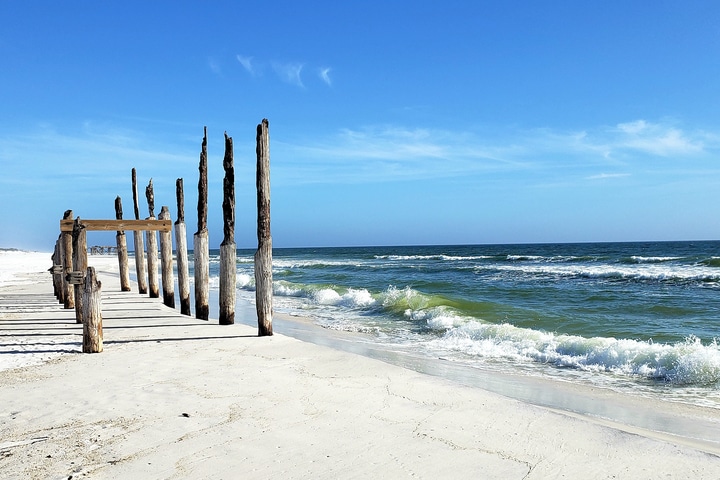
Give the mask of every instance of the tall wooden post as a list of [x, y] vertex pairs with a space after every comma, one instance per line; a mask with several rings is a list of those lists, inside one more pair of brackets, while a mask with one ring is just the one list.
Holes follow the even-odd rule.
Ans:
[[[148, 289], [145, 264], [145, 259], [143, 235], [142, 231], [137, 231], [133, 231], [134, 239], [135, 258], [137, 281], [139, 294], [147, 294]], [[136, 169], [132, 168], [132, 182], [134, 209], [135, 219], [140, 220], [137, 182]]]
[[[161, 266], [161, 278], [163, 294], [163, 302], [167, 307], [175, 308], [174, 278], [173, 267], [172, 240], [172, 235], [171, 231], [161, 231], [160, 236]], [[171, 216], [167, 206], [162, 206], [161, 211], [159, 215], [159, 219], [164, 220], [170, 220]]]
[[[148, 282], [149, 296], [152, 298], [159, 298], [158, 265], [158, 253], [157, 232], [154, 230], [146, 230], [147, 256]], [[154, 211], [154, 194], [152, 180], [151, 178], [146, 189], [146, 198], [148, 203], [149, 215], [148, 220], [155, 220]]]
[[208, 179], [207, 174], [207, 127], [204, 127], [204, 135], [200, 157], [198, 191], [198, 229], [194, 236], [194, 264], [195, 286], [195, 315], [197, 319], [208, 320], [209, 316], [209, 238], [207, 224]]
[[82, 287], [83, 303], [83, 316], [84, 320], [83, 329], [83, 353], [98, 353], [103, 351], [103, 335], [102, 316], [101, 293], [101, 283], [97, 278], [94, 267], [87, 268], [83, 286], [82, 284], [77, 287]]
[[[120, 278], [121, 291], [131, 291], [130, 283], [128, 260], [127, 241], [126, 236], [124, 231], [117, 231], [116, 236], [117, 253], [118, 257]], [[115, 204], [116, 220], [122, 220], [123, 218], [122, 201], [120, 196], [117, 196], [115, 200]]]
[[257, 161], [256, 179], [257, 195], [257, 225], [258, 247], [254, 257], [254, 268], [256, 284], [256, 306], [258, 318], [259, 336], [272, 335], [272, 316], [273, 312], [272, 305], [272, 240], [270, 230], [270, 165], [269, 142], [269, 124], [267, 119], [263, 119], [261, 124], [257, 125], [256, 147]]
[[220, 325], [229, 325], [234, 324], [235, 317], [237, 264], [236, 263], [235, 222], [235, 189], [233, 147], [232, 138], [225, 133], [225, 153], [223, 161], [223, 166], [225, 173], [223, 184], [223, 199], [224, 237], [220, 247], [219, 319]]
[[191, 315], [190, 300], [189, 273], [186, 228], [184, 216], [184, 203], [183, 180], [181, 177], [176, 180], [176, 192], [178, 212], [177, 220], [174, 225], [176, 240], [176, 249], [179, 293], [181, 314], [187, 315]]
[[[73, 272], [84, 272], [87, 268], [87, 245], [85, 228], [80, 222], [79, 216], [74, 222], [72, 234], [73, 268]], [[76, 323], [83, 323], [83, 297], [81, 285], [76, 285], [74, 289], [75, 303]]]
[[[67, 309], [73, 309], [75, 306], [75, 302], [74, 285], [68, 282], [67, 278], [73, 270], [73, 259], [72, 236], [72, 232], [61, 232], [63, 275], [63, 286], [64, 308]], [[72, 218], [73, 214], [72, 210], [66, 210], [63, 219], [67, 220]]]
[[59, 236], [58, 243], [58, 253], [59, 255], [58, 260], [60, 267], [60, 281], [59, 288], [60, 290], [58, 299], [60, 304], [64, 306], [67, 290], [65, 275], [65, 251], [64, 238], [62, 232]]
[[53, 277], [54, 293], [60, 304], [64, 303], [62, 275], [62, 264], [61, 243], [62, 235], [60, 235], [55, 245], [54, 252], [52, 256], [52, 261], [53, 265], [52, 270]]

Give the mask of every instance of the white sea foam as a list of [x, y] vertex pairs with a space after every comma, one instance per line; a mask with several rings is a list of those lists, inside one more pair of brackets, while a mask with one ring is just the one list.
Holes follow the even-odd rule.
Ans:
[[340, 261], [321, 259], [309, 259], [301, 260], [293, 259], [273, 258], [273, 269], [292, 269], [327, 266], [362, 266], [362, 264], [352, 260]]
[[638, 256], [632, 256], [631, 259], [636, 262], [641, 263], [653, 263], [666, 262], [680, 260], [682, 257], [668, 257], [656, 256], [652, 257]]
[[507, 255], [507, 260], [514, 261], [519, 261], [523, 260], [530, 261], [537, 261], [546, 260], [546, 258], [541, 256], [529, 255]]
[[582, 264], [578, 265], [570, 264], [534, 264], [519, 264], [483, 266], [476, 266], [475, 271], [480, 272], [491, 270], [495, 271], [518, 272], [535, 276], [557, 276], [597, 278], [613, 278], [662, 281], [667, 280], [696, 281], [720, 281], [720, 273], [717, 268], [708, 267], [700, 265], [687, 266], [681, 266], [653, 263], [634, 265], [622, 265], [608, 264], [592, 265]]
[[236, 284], [237, 288], [243, 288], [254, 287], [255, 283], [255, 277], [248, 274], [242, 273], [238, 273], [236, 276]]
[[[474, 365], [497, 364], [561, 376], [568, 375], [590, 379], [591, 383], [615, 382], [633, 384], [629, 379], [649, 379], [681, 385], [720, 385], [720, 365], [717, 345], [707, 343], [707, 332], [702, 332], [706, 343], [691, 341], [663, 344], [630, 339], [620, 339], [562, 334], [514, 326], [519, 314], [529, 326], [533, 309], [514, 305], [512, 301], [448, 290], [456, 280], [463, 287], [461, 276], [473, 271], [481, 276], [471, 281], [500, 282], [502, 287], [517, 285], [519, 292], [540, 278], [544, 285], [580, 281], [582, 286], [598, 284], [611, 288], [643, 288], [654, 283], [663, 283], [663, 288], [694, 286], [715, 288], [720, 285], [720, 270], [714, 256], [700, 259], [673, 256], [591, 255], [556, 255], [554, 251], [548, 255], [507, 254], [458, 256], [444, 255], [389, 255], [342, 257], [287, 258], [274, 261], [276, 305], [285, 311], [312, 316], [320, 325], [337, 330], [377, 334], [376, 340], [446, 358], [467, 361]], [[397, 281], [400, 286], [376, 290], [359, 288], [350, 289], [342, 283], [376, 285], [386, 282], [385, 286]], [[483, 322], [483, 311], [495, 322], [504, 316], [509, 323]], [[415, 274], [406, 268], [430, 267]], [[251, 282], [240, 288], [251, 289]], [[608, 331], [626, 331], [609, 327]]]
[[273, 283], [273, 291], [275, 295], [284, 296], [288, 296], [292, 297], [297, 296], [302, 296], [303, 292], [302, 288], [285, 281], [279, 281]]
[[342, 306], [350, 308], [363, 308], [373, 305], [377, 302], [368, 291], [364, 289], [350, 289], [346, 292], [342, 294], [330, 288], [325, 288], [313, 292], [312, 297], [313, 301], [320, 305], [329, 305]]
[[469, 320], [458, 315], [446, 307], [440, 306], [421, 311], [407, 311], [408, 316], [416, 320], [424, 320], [429, 328], [435, 330], [445, 330], [462, 325]]
[[595, 372], [605, 372], [656, 379], [679, 385], [693, 384], [698, 385], [708, 385], [720, 382], [720, 348], [716, 342], [706, 345], [693, 336], [678, 344], [660, 344], [634, 340], [597, 337], [591, 338], [569, 335], [562, 335], [517, 327], [509, 324], [485, 324], [478, 322], [468, 322], [460, 326], [448, 329], [443, 336], [430, 342], [431, 349], [447, 350], [480, 357], [531, 361]]
[[455, 261], [464, 261], [485, 260], [493, 257], [485, 255], [473, 256], [460, 256], [446, 255], [440, 254], [442, 255], [378, 255], [374, 256], [375, 259], [382, 260], [404, 261], [423, 260], [432, 260]]

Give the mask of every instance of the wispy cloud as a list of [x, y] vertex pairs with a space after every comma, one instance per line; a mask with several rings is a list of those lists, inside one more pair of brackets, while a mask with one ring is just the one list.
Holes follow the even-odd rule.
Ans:
[[272, 65], [273, 69], [281, 80], [287, 83], [301, 87], [304, 87], [301, 76], [303, 68], [303, 63], [285, 63], [273, 62]]
[[686, 131], [670, 124], [638, 121], [577, 131], [562, 131], [545, 128], [526, 130], [449, 130], [380, 125], [356, 129], [343, 129], [330, 136], [314, 141], [282, 145], [292, 158], [303, 158], [303, 171], [299, 170], [292, 175], [296, 181], [341, 181], [358, 182], [464, 176], [480, 174], [518, 174], [531, 171], [534, 177], [597, 180], [639, 176], [651, 169], [671, 169], [682, 163], [696, 166], [683, 171], [691, 174], [700, 167], [709, 168], [709, 158], [720, 152], [719, 136], [700, 131]]
[[[187, 171], [192, 171], [194, 157], [169, 151], [166, 146], [156, 144], [140, 132], [95, 125], [87, 121], [78, 132], [67, 134], [54, 127], [46, 125], [31, 133], [1, 139], [0, 160], [9, 175], [0, 180], [0, 186], [16, 184], [15, 180], [32, 178], [36, 176], [33, 172], [43, 172], [38, 176], [34, 187], [42, 191], [45, 182], [56, 183], [59, 178], [67, 178], [72, 183], [80, 182], [89, 186], [127, 183], [130, 168], [135, 167], [155, 177], [165, 175], [171, 176], [177, 174], [164, 172], [167, 166], [187, 165]], [[170, 179], [168, 184], [174, 184], [174, 179]], [[28, 154], [33, 151], [31, 162]]]
[[650, 123], [644, 120], [638, 120], [631, 122], [618, 124], [616, 128], [618, 135], [615, 147], [635, 150], [654, 155], [666, 157], [674, 155], [684, 155], [700, 153], [703, 149], [703, 142], [698, 138], [691, 138], [688, 134], [673, 126], [660, 123]]
[[623, 178], [631, 176], [631, 174], [627, 173], [616, 173], [612, 174], [603, 173], [599, 174], [593, 175], [586, 177], [587, 180], [602, 180], [619, 178]]
[[208, 57], [208, 65], [211, 71], [217, 75], [222, 75], [222, 70], [220, 66], [216, 60], [214, 58], [210, 57], [209, 59]]
[[[46, 124], [19, 132], [3, 132], [0, 136], [0, 162], [4, 174], [0, 176], [0, 202], [4, 205], [17, 203], [19, 207], [11, 213], [33, 224], [33, 239], [17, 237], [22, 243], [50, 241], [57, 235], [57, 220], [65, 209], [72, 208], [75, 214], [85, 218], [114, 218], [114, 198], [119, 195], [123, 201], [126, 218], [133, 218], [131, 178], [131, 168], [137, 168], [141, 216], [145, 217], [148, 213], [143, 191], [152, 176], [155, 189], [156, 215], [162, 205], [168, 205], [175, 216], [175, 182], [178, 177], [186, 177], [185, 201], [188, 208], [197, 198], [189, 186], [197, 173], [200, 134], [191, 145], [175, 132], [159, 141], [157, 129], [152, 133], [134, 128], [118, 127], [114, 125], [86, 122], [80, 126], [67, 124], [60, 126]], [[0, 238], [1, 243], [17, 235], [14, 231], [11, 236]], [[218, 191], [218, 186], [211, 183], [211, 191]], [[99, 231], [96, 236], [105, 235]]]
[[[344, 129], [317, 142], [294, 144], [284, 143], [281, 148], [294, 158], [304, 158], [303, 162], [292, 164], [284, 173], [295, 182], [309, 183], [342, 181], [351, 183], [455, 177], [475, 173], [510, 169], [522, 167], [508, 153], [516, 147], [487, 144], [472, 134], [420, 128], [407, 128], [389, 125], [382, 125], [355, 129]], [[294, 169], [301, 164], [303, 169]]]
[[242, 56], [238, 54], [236, 58], [238, 61], [247, 72], [254, 76], [256, 75], [256, 69], [253, 63], [253, 57]]
[[[304, 62], [294, 61], [281, 61], [271, 60], [266, 62], [256, 61], [254, 57], [237, 54], [236, 59], [244, 69], [252, 76], [258, 76], [269, 67], [280, 80], [288, 84], [304, 88], [305, 84], [303, 79], [303, 75], [306, 65]], [[311, 70], [316, 72], [319, 79], [328, 86], [332, 86], [333, 82], [330, 76], [332, 68], [325, 66], [317, 68], [310, 66]]]
[[[608, 126], [600, 126], [577, 131], [563, 131], [546, 128], [525, 130], [496, 128], [462, 129], [417, 128], [400, 125], [373, 125], [360, 128], [343, 128], [327, 134], [314, 134], [310, 137], [274, 137], [276, 179], [299, 184], [331, 182], [359, 183], [432, 179], [436, 178], [483, 179], [521, 177], [544, 184], [631, 178], [638, 182], [645, 178], [678, 175], [693, 178], [719, 174], [720, 168], [715, 160], [720, 154], [720, 134], [680, 127], [675, 124], [640, 120]], [[41, 128], [31, 134], [0, 137], [0, 161], [5, 171], [0, 186], [13, 184], [13, 179], [30, 178], [31, 171], [44, 171], [43, 177], [54, 181], [76, 172], [105, 183], [127, 176], [128, 164], [155, 177], [161, 174], [163, 165], [186, 165], [179, 170], [195, 171], [197, 159], [197, 139], [183, 139], [187, 143], [176, 153], [139, 131], [117, 129], [110, 126], [86, 123], [81, 132], [68, 135], [51, 126]], [[28, 152], [32, 152], [33, 166], [28, 167]], [[113, 162], [98, 162], [98, 159], [113, 159]], [[170, 143], [178, 144], [177, 136]]]
[[331, 71], [331, 68], [327, 67], [323, 67], [323, 68], [318, 69], [318, 74], [322, 81], [328, 85], [328, 86], [332, 86], [332, 82], [329, 76], [329, 72]]

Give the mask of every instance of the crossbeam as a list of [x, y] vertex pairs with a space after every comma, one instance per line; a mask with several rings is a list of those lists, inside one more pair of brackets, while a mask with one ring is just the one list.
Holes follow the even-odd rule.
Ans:
[[[80, 219], [79, 222], [86, 230], [95, 231], [122, 231], [126, 230], [135, 231], [155, 231], [168, 232], [172, 231], [172, 220], [96, 220]], [[73, 232], [74, 219], [65, 219], [60, 221], [60, 232]]]

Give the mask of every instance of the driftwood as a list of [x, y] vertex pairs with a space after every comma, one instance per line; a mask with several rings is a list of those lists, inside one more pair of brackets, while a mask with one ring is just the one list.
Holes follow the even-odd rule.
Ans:
[[103, 351], [103, 335], [102, 316], [101, 293], [101, 282], [97, 279], [94, 267], [87, 268], [82, 288], [83, 304], [83, 353], [98, 353]]
[[[87, 268], [87, 249], [86, 232], [80, 221], [79, 217], [75, 219], [72, 235], [73, 263], [73, 274], [82, 276]], [[79, 285], [74, 288], [75, 303], [76, 323], [83, 323], [83, 298], [82, 289]]]
[[[61, 237], [61, 248], [63, 271], [63, 289], [64, 309], [71, 309], [75, 307], [75, 301], [74, 286], [67, 281], [67, 277], [73, 270], [73, 259], [72, 236], [72, 232], [62, 232]], [[72, 219], [73, 215], [72, 209], [64, 212], [64, 220]]]
[[[172, 240], [172, 235], [170, 231], [165, 232], [160, 232], [161, 270], [161, 276], [163, 296], [163, 302], [167, 307], [175, 308], [174, 280], [173, 265]], [[170, 220], [170, 214], [167, 206], [162, 206], [159, 218], [165, 220]]]
[[[128, 259], [127, 242], [126, 236], [124, 230], [118, 230], [116, 234], [117, 253], [119, 265], [121, 291], [131, 291], [130, 283]], [[115, 204], [116, 220], [122, 220], [123, 214], [121, 197], [117, 196], [115, 200]]]
[[[158, 244], [156, 231], [152, 230], [146, 231], [147, 255], [148, 288], [150, 298], [159, 298], [158, 260]], [[152, 180], [151, 178], [146, 189], [146, 197], [148, 204], [149, 215], [148, 220], [155, 220], [154, 211], [154, 194]]]
[[256, 285], [256, 305], [258, 320], [258, 336], [272, 335], [272, 317], [273, 313], [272, 302], [272, 241], [270, 229], [270, 165], [269, 142], [269, 124], [267, 119], [263, 119], [261, 124], [257, 125], [256, 147], [257, 161], [256, 177], [257, 197], [257, 225], [258, 247], [254, 257], [254, 266]]
[[223, 161], [223, 166], [225, 173], [223, 184], [223, 201], [224, 237], [220, 247], [219, 319], [220, 325], [227, 325], [234, 324], [235, 316], [236, 290], [236, 275], [237, 270], [236, 259], [237, 253], [234, 233], [235, 229], [235, 202], [233, 145], [232, 138], [225, 133], [225, 153]]
[[204, 135], [202, 143], [199, 166], [198, 199], [197, 211], [198, 215], [198, 229], [194, 236], [194, 243], [193, 247], [194, 255], [195, 297], [195, 315], [197, 319], [208, 320], [209, 316], [209, 238], [207, 224], [208, 179], [207, 174], [207, 127], [204, 127]]
[[187, 244], [187, 236], [184, 214], [184, 203], [183, 180], [181, 177], [176, 180], [176, 192], [178, 212], [178, 216], [175, 225], [176, 249], [178, 277], [178, 282], [181, 314], [187, 315], [191, 315], [190, 300], [189, 271]]
[[[133, 231], [134, 243], [134, 247], [136, 270], [138, 290], [140, 294], [146, 294], [148, 289], [145, 265], [144, 244], [142, 231], [135, 230]], [[136, 169], [132, 168], [132, 182], [133, 198], [135, 219], [140, 221]]]

